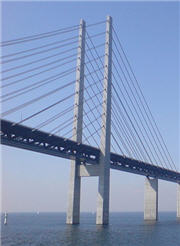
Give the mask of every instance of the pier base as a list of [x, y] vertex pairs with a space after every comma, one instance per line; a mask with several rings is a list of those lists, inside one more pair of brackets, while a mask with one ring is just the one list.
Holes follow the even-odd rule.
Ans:
[[81, 178], [78, 174], [78, 166], [76, 162], [77, 161], [72, 160], [71, 163], [71, 171], [70, 178], [69, 195], [68, 206], [66, 222], [68, 224], [79, 224], [80, 216], [80, 194], [81, 182]]
[[[109, 196], [110, 178], [110, 168], [108, 164], [107, 162], [105, 166], [101, 167], [101, 163], [100, 166], [100, 171], [98, 188], [97, 207], [96, 220], [96, 224], [103, 225], [107, 225], [109, 222]], [[108, 162], [110, 161], [108, 160], [107, 160]]]
[[177, 186], [177, 218], [180, 219], [180, 183], [178, 183]]
[[154, 178], [149, 178], [148, 176], [145, 180], [145, 188], [144, 205], [144, 219], [147, 220], [158, 220], [158, 179]]

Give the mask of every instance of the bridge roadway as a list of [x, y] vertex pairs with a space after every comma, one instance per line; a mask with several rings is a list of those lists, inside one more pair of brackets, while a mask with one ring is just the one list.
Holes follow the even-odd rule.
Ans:
[[[88, 164], [98, 165], [99, 162], [100, 150], [97, 148], [80, 143], [61, 137], [28, 127], [5, 120], [1, 120], [1, 144], [42, 153], [54, 156], [56, 156], [68, 159], [74, 159], [78, 158], [82, 164], [90, 165]], [[114, 169], [137, 174], [156, 178], [178, 183], [180, 180], [180, 173], [171, 170], [147, 163], [120, 155], [111, 152], [110, 161], [110, 168]]]

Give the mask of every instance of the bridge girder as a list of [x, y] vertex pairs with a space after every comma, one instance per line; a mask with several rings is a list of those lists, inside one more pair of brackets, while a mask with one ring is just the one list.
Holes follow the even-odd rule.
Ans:
[[[80, 143], [54, 135], [51, 135], [48, 133], [25, 126], [16, 124], [12, 122], [5, 120], [1, 120], [1, 144], [15, 147], [32, 151], [60, 157], [73, 160], [77, 158], [79, 159], [81, 164], [89, 164], [98, 165], [99, 163], [100, 149]], [[111, 169], [114, 169], [132, 173], [156, 178], [168, 181], [179, 183], [180, 181], [180, 173], [144, 162], [113, 153], [111, 153], [110, 158], [110, 165]]]

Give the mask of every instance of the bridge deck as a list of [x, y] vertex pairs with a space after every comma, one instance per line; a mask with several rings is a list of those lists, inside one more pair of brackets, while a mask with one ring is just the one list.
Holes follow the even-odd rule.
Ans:
[[[97, 148], [83, 144], [75, 142], [69, 139], [49, 134], [45, 132], [21, 125], [16, 124], [12, 122], [5, 120], [1, 120], [1, 144], [29, 150], [42, 153], [60, 157], [68, 159], [72, 159], [79, 158], [82, 164], [98, 164], [99, 162], [100, 150]], [[173, 182], [180, 182], [180, 173], [154, 165], [113, 153], [111, 153], [110, 162], [110, 167], [113, 169], [124, 171], [146, 176], [154, 177], [165, 180]]]

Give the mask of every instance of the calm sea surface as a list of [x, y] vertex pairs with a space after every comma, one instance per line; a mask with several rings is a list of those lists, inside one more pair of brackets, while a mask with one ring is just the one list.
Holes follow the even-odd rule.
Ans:
[[95, 214], [85, 213], [81, 213], [81, 225], [65, 225], [65, 213], [40, 213], [39, 215], [34, 213], [12, 213], [8, 214], [8, 226], [1, 225], [1, 245], [4, 246], [57, 246], [84, 246], [88, 245], [97, 246], [162, 246], [180, 246], [180, 221], [176, 221], [176, 214], [172, 212], [166, 213], [159, 213], [159, 221], [155, 223], [148, 223], [143, 221], [143, 213], [110, 213], [110, 224], [106, 226], [95, 225]]

